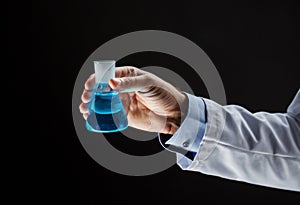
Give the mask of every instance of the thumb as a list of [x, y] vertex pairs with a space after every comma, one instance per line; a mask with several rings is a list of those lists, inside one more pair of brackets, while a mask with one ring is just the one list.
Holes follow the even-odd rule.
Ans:
[[110, 79], [109, 84], [110, 85], [112, 89], [123, 92], [130, 92], [143, 90], [143, 88], [144, 88], [151, 85], [151, 80], [145, 75], [140, 75], [142, 76], [126, 77], [118, 78], [114, 78]]

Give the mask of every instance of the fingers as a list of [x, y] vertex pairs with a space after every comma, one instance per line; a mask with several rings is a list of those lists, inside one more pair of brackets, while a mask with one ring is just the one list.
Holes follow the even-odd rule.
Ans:
[[93, 92], [92, 90], [87, 90], [85, 89], [82, 94], [81, 98], [82, 102], [86, 103], [90, 102]]
[[146, 75], [134, 76], [136, 77], [130, 77], [114, 78], [110, 79], [109, 83], [111, 87], [115, 90], [125, 92], [130, 92], [143, 90], [143, 88], [148, 87], [152, 85], [152, 80], [148, 74], [144, 74]]
[[91, 74], [93, 75], [90, 75], [85, 84], [85, 90], [89, 90], [87, 91], [92, 90], [93, 90], [93, 89], [95, 85], [95, 74]]
[[[115, 74], [116, 78], [127, 77], [132, 77], [137, 76], [148, 73], [137, 68], [130, 66], [124, 66], [122, 67], [116, 67], [115, 70]], [[92, 90], [94, 88], [95, 84], [95, 74], [91, 74], [93, 75], [90, 75], [85, 84], [85, 89], [88, 90]]]
[[85, 120], [87, 119], [88, 115], [88, 104], [86, 103], [81, 103], [79, 107], [80, 112], [82, 113]]
[[84, 113], [83, 116], [86, 121], [88, 117], [88, 113]]
[[140, 75], [146, 73], [146, 72], [134, 67], [130, 66], [125, 66], [121, 67], [116, 67], [115, 71], [115, 75], [117, 78], [126, 77], [131, 77]]
[[79, 107], [80, 112], [83, 114], [88, 112], [88, 104], [86, 103], [81, 103]]
[[[149, 79], [147, 79], [147, 75], [142, 75], [148, 73], [137, 68], [130, 66], [126, 66], [124, 67], [117, 67], [115, 72], [115, 76], [118, 78], [111, 79], [109, 83], [112, 88], [122, 92], [128, 92], [131, 90], [139, 90], [148, 85], [149, 83]], [[83, 115], [84, 119], [87, 119], [88, 115], [88, 104], [91, 100], [95, 86], [95, 74], [91, 74], [85, 83], [84, 87], [85, 87], [81, 97], [82, 101], [82, 102], [79, 107], [80, 111]]]
[[93, 92], [93, 91], [95, 84], [95, 74], [91, 74], [93, 75], [90, 75], [86, 82], [84, 86], [85, 88], [83, 92], [81, 97], [82, 101], [83, 102], [79, 105], [79, 109], [82, 114], [83, 114], [83, 118], [86, 120], [88, 116], [88, 103], [90, 102]]

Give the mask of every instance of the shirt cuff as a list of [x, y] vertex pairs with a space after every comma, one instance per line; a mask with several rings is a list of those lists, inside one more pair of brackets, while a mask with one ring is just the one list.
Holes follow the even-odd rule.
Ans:
[[189, 94], [187, 93], [183, 93], [187, 96], [188, 100], [188, 111], [186, 116], [184, 120], [179, 128], [174, 134], [165, 144], [167, 144], [192, 152], [197, 152], [200, 146], [200, 143], [204, 135], [206, 126], [206, 110], [204, 101], [201, 97], [197, 97]]

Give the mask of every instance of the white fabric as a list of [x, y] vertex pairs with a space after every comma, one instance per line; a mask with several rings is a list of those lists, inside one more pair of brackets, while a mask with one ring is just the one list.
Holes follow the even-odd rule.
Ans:
[[[203, 114], [204, 106], [204, 104], [203, 99], [200, 98], [189, 94], [187, 93], [183, 93], [187, 96], [188, 100], [188, 110], [185, 118], [180, 127], [173, 135], [165, 144], [168, 144], [179, 147], [187, 151], [197, 152], [199, 148], [200, 142], [203, 136], [199, 136], [200, 131], [205, 128], [202, 126], [205, 126], [204, 122], [201, 122], [201, 114]], [[188, 143], [188, 147], [183, 147], [184, 143]], [[202, 118], [206, 118], [204, 114]]]
[[[234, 105], [222, 106], [208, 99], [204, 99], [207, 111], [207, 123], [205, 133], [193, 162], [180, 154], [177, 154], [177, 163], [182, 169], [200, 172], [207, 174], [229, 179], [242, 181], [255, 184], [282, 189], [300, 191], [300, 89], [297, 94], [286, 113], [275, 113], [273, 114], [265, 112], [251, 113], [242, 107]], [[191, 129], [197, 129], [190, 124], [190, 129], [185, 126], [179, 128], [178, 132], [184, 138], [191, 133]]]

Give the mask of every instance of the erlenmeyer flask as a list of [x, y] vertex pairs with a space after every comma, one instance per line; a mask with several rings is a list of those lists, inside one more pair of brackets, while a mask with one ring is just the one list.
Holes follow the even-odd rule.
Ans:
[[128, 127], [128, 123], [126, 115], [118, 92], [111, 89], [108, 83], [110, 78], [115, 77], [115, 61], [94, 61], [95, 75], [95, 89], [90, 104], [88, 117], [86, 121], [86, 126], [89, 131], [98, 132], [115, 132], [123, 130]]

